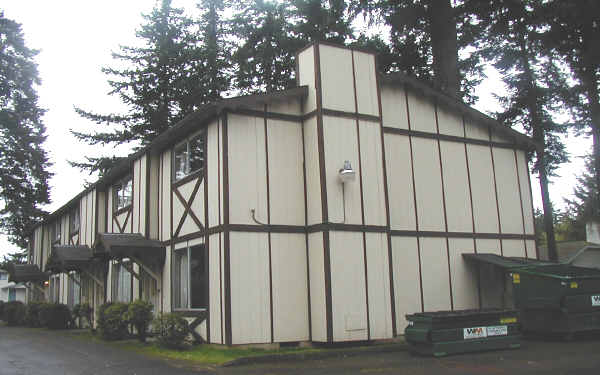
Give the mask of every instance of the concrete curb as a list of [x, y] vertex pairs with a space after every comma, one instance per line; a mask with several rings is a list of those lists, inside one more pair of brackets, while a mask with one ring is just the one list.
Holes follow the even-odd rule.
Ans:
[[324, 349], [317, 351], [309, 352], [262, 355], [245, 357], [238, 358], [224, 363], [219, 367], [229, 367], [265, 363], [270, 363], [284, 361], [316, 360], [320, 359], [339, 358], [359, 356], [365, 354], [384, 353], [408, 351], [408, 347], [406, 343], [402, 342], [401, 343], [387, 344], [368, 346], [354, 347], [339, 349]]

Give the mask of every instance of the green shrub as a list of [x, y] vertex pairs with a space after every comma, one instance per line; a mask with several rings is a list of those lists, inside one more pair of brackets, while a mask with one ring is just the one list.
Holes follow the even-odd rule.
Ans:
[[157, 335], [157, 342], [160, 346], [173, 349], [179, 349], [184, 346], [184, 342], [189, 332], [188, 322], [178, 314], [172, 313], [168, 313], [166, 314], [161, 314], [153, 321], [153, 327]]
[[117, 340], [125, 338], [128, 334], [128, 322], [126, 318], [126, 314], [128, 309], [128, 305], [123, 303], [109, 303], [101, 306], [99, 310], [98, 323], [98, 329], [100, 332], [102, 338], [106, 340]]
[[85, 320], [90, 328], [92, 327], [92, 316], [93, 310], [87, 302], [82, 304], [78, 304], [74, 306], [72, 312], [74, 320], [78, 318], [81, 320], [79, 322], [80, 328]]
[[6, 322], [9, 326], [15, 326], [22, 325], [24, 322], [25, 313], [26, 309], [24, 304], [19, 301], [11, 301], [4, 304], [4, 309], [3, 307], [4, 312], [3, 317]]
[[1, 301], [0, 299], [0, 320], [4, 320], [3, 313], [4, 315], [4, 303], [5, 305], [4, 301]]
[[147, 331], [150, 324], [153, 318], [152, 310], [154, 306], [150, 303], [142, 300], [137, 300], [128, 305], [128, 310], [126, 316], [127, 321], [135, 327], [138, 337], [141, 342], [145, 342]]
[[39, 302], [29, 302], [25, 308], [24, 325], [28, 327], [41, 327], [42, 325], [40, 321], [39, 311], [45, 303]]
[[39, 321], [42, 326], [51, 329], [68, 329], [71, 321], [71, 313], [67, 305], [63, 304], [45, 303], [47, 304], [41, 304], [39, 308]]

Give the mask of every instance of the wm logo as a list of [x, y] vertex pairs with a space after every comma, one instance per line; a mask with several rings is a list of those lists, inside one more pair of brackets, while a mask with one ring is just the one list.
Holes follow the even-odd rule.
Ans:
[[600, 306], [600, 295], [594, 295], [596, 296], [591, 296], [592, 306]]

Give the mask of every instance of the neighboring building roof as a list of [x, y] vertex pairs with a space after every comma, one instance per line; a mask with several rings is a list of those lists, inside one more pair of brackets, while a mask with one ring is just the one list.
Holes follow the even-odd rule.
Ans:
[[1, 290], [14, 289], [24, 289], [28, 288], [24, 285], [25, 284], [19, 283], [16, 284], [11, 282], [11, 283], [1, 288], [0, 288]]

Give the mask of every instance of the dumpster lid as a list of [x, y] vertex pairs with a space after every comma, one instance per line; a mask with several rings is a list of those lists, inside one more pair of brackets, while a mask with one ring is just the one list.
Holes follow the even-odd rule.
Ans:
[[541, 265], [519, 269], [518, 273], [524, 273], [539, 276], [560, 279], [565, 279], [569, 280], [574, 279], [600, 279], [600, 270], [593, 268], [578, 267], [566, 264], [553, 264], [551, 265]]
[[501, 268], [507, 270], [517, 268], [530, 266], [537, 265], [549, 265], [554, 263], [547, 262], [534, 259], [518, 257], [506, 257], [491, 253], [463, 253], [462, 255], [465, 260], [475, 261], [479, 263], [490, 264]]

